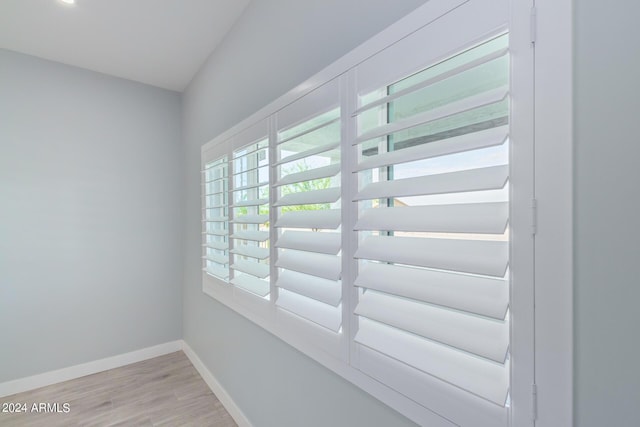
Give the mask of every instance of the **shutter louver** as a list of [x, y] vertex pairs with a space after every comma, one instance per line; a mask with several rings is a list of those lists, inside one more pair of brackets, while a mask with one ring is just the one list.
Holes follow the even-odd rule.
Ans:
[[[325, 113], [294, 122], [292, 126], [279, 130], [277, 150], [279, 159], [277, 180], [274, 185], [277, 196], [274, 206], [279, 209], [275, 225], [278, 229], [278, 239], [275, 244], [278, 252], [277, 267], [278, 307], [335, 332], [340, 330], [342, 322], [341, 287], [341, 236], [340, 229], [341, 217], [340, 202], [341, 198], [340, 181], [340, 144], [341, 134], [340, 109], [334, 106], [338, 104], [336, 84], [324, 88], [325, 92], [336, 95], [332, 105]], [[292, 108], [293, 114], [299, 114]]]
[[328, 209], [326, 210], [319, 210], [287, 211], [276, 221], [276, 227], [287, 228], [303, 228], [320, 229], [335, 230], [340, 226], [341, 218], [341, 211], [338, 209]]
[[358, 161], [355, 171], [359, 184], [354, 200], [358, 207], [358, 217], [354, 228], [358, 233], [358, 245], [355, 254], [359, 270], [354, 284], [358, 289], [358, 302], [354, 312], [358, 320], [355, 342], [380, 355], [389, 358], [390, 368], [399, 361], [421, 373], [425, 373], [502, 407], [507, 404], [509, 389], [509, 210], [508, 183], [509, 179], [508, 100], [509, 75], [508, 38], [502, 35], [397, 82], [360, 96], [361, 107], [356, 110]]
[[264, 139], [233, 152], [232, 168], [233, 172], [232, 192], [233, 198], [232, 202], [233, 216], [231, 221], [232, 233], [230, 237], [233, 243], [231, 251], [233, 258], [231, 266], [233, 273], [230, 282], [236, 286], [264, 298], [270, 293], [269, 272], [269, 168], [268, 140]]
[[340, 235], [337, 233], [323, 233], [289, 230], [284, 232], [278, 241], [275, 247], [301, 250], [313, 252], [337, 255], [341, 247]]
[[227, 222], [228, 218], [228, 157], [223, 157], [206, 164], [203, 172], [204, 176], [204, 231], [205, 237], [204, 241], [203, 262], [204, 269], [207, 273], [225, 281], [229, 279], [229, 269], [228, 252], [229, 248]]

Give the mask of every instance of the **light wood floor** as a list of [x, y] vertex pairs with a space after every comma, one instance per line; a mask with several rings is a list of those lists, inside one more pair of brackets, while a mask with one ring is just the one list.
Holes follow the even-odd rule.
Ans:
[[185, 355], [181, 351], [156, 358], [73, 380], [10, 396], [0, 398], [0, 412], [4, 403], [26, 403], [29, 411], [34, 403], [58, 403], [63, 411], [63, 404], [68, 402], [70, 411], [66, 413], [0, 413], [0, 426], [18, 427], [25, 426], [31, 427], [112, 426], [186, 426], [229, 427], [237, 425], [205, 383]]

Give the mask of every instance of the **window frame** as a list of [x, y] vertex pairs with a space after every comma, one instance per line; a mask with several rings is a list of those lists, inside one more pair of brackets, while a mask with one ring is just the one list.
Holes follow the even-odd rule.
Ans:
[[[529, 117], [512, 132], [535, 136], [533, 152], [514, 156], [533, 156], [536, 164], [531, 166], [532, 194], [527, 207], [516, 214], [516, 220], [530, 225], [535, 236], [535, 265], [521, 269], [536, 278], [536, 285], [513, 295], [513, 304], [526, 318], [525, 327], [535, 340], [535, 344], [512, 335], [514, 350], [520, 362], [512, 368], [512, 388], [511, 425], [555, 425], [562, 419], [570, 426], [572, 418], [572, 211], [571, 44], [571, 1], [554, 2], [537, 0], [535, 10], [532, 2], [509, 1], [509, 29], [515, 67], [531, 71], [526, 78], [512, 79], [513, 96], [532, 100], [521, 104], [518, 117]], [[431, 0], [286, 94], [202, 147], [203, 163], [217, 153], [231, 152], [237, 134], [261, 120], [267, 120], [270, 141], [277, 135], [274, 113], [334, 78], [339, 78], [343, 120], [342, 141], [355, 137], [355, 126], [348, 113], [355, 110], [355, 100], [349, 97], [348, 91], [354, 84], [354, 74], [345, 72], [378, 52], [418, 30], [448, 11], [470, 1], [458, 0], [453, 4], [442, 0]], [[330, 337], [318, 341], [307, 337], [304, 327], [292, 319], [286, 319], [269, 308], [271, 301], [256, 301], [210, 280], [203, 275], [203, 291], [207, 293], [413, 420], [418, 422], [449, 425], [440, 417], [348, 366], [349, 351], [344, 342], [338, 344], [339, 352], [323, 350], [336, 344]], [[343, 296], [352, 291], [353, 274], [350, 257], [343, 258]], [[357, 190], [354, 180], [342, 173], [343, 199], [348, 200]], [[352, 209], [343, 209], [342, 224], [346, 230], [355, 220]], [[343, 319], [353, 315], [353, 307], [343, 304]], [[350, 233], [347, 254], [355, 244], [355, 233]], [[342, 161], [355, 162], [355, 155], [342, 156]], [[347, 344], [352, 342], [353, 332], [347, 328]], [[275, 227], [270, 227], [271, 237], [274, 243]], [[275, 152], [270, 150], [270, 158], [275, 159]], [[558, 60], [564, 66], [558, 72]], [[271, 257], [273, 271], [276, 257]], [[535, 38], [535, 61], [532, 53]], [[532, 299], [538, 307], [534, 313]], [[272, 279], [271, 296], [275, 295]]]

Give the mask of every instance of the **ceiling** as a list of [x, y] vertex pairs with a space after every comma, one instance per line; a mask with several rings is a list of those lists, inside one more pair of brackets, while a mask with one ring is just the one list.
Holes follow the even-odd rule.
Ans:
[[19, 52], [172, 90], [182, 91], [228, 31], [247, 5], [250, 0], [77, 0], [75, 6], [67, 6], [59, 0], [0, 0], [0, 47]]

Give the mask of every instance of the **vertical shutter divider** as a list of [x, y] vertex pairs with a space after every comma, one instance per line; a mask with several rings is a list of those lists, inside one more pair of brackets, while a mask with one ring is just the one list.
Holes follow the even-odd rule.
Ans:
[[353, 144], [357, 136], [357, 118], [351, 114], [357, 109], [356, 70], [352, 69], [343, 76], [343, 82], [341, 94], [342, 116], [343, 123], [342, 132], [342, 161], [341, 166], [342, 176], [342, 225], [343, 229], [342, 238], [342, 244], [343, 280], [342, 284], [343, 300], [349, 303], [343, 303], [343, 324], [345, 336], [348, 337], [347, 344], [347, 362], [358, 369], [359, 364], [359, 347], [355, 341], [355, 336], [358, 329], [358, 317], [355, 313], [358, 289], [354, 285], [357, 272], [357, 261], [354, 256], [357, 245], [357, 234], [354, 230], [358, 215], [358, 202], [352, 202], [358, 190], [358, 176], [355, 172], [358, 161], [358, 145]]
[[235, 270], [230, 267], [233, 263], [232, 258], [235, 260], [236, 255], [232, 253], [234, 246], [234, 241], [231, 237], [234, 230], [233, 220], [234, 222], [234, 209], [230, 207], [232, 206], [234, 201], [233, 196], [234, 184], [233, 177], [235, 172], [234, 168], [233, 149], [230, 149], [230, 153], [227, 158], [228, 181], [227, 188], [227, 196], [228, 222], [228, 234], [227, 238], [228, 246], [229, 270], [229, 283], [235, 278]]
[[278, 141], [277, 140], [277, 114], [273, 114], [268, 121], [268, 134], [269, 170], [269, 229], [270, 271], [270, 304], [274, 307], [279, 295], [276, 284], [278, 276], [278, 269], [276, 266], [278, 259], [278, 251], [275, 244], [277, 242], [279, 232], [275, 225], [278, 218], [278, 209], [274, 208], [279, 192], [279, 188], [275, 185], [278, 179], [278, 170], [280, 167], [278, 163], [277, 150]]

